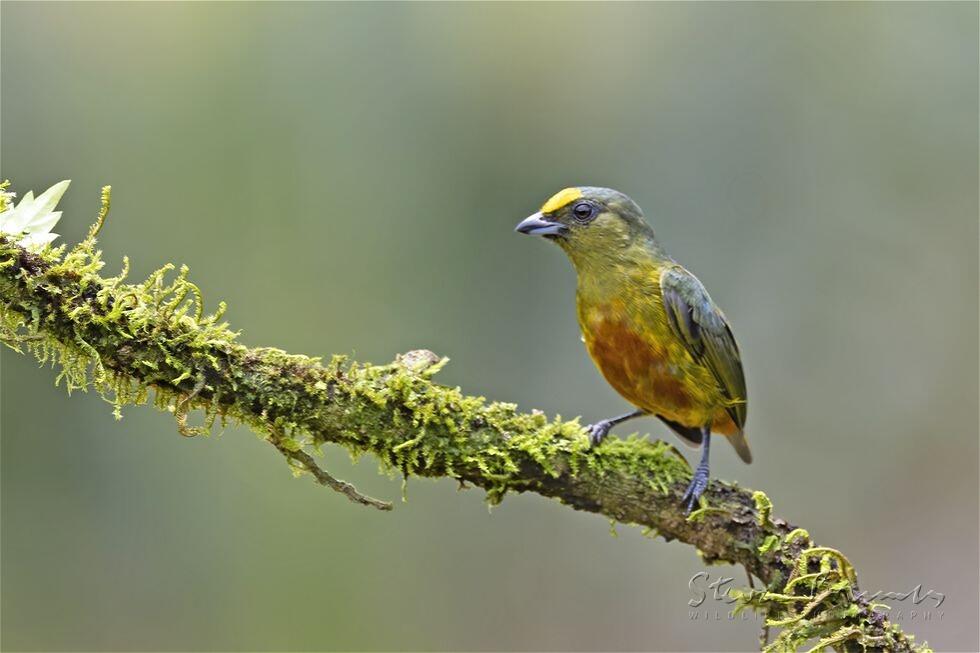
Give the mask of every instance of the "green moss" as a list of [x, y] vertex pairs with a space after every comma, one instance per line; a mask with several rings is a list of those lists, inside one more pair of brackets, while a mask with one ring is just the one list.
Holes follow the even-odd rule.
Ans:
[[1, 213], [12, 207], [11, 197], [6, 190], [10, 187], [11, 182], [8, 180], [3, 180], [0, 184], [0, 213]]
[[758, 548], [758, 552], [763, 555], [767, 554], [775, 548], [778, 544], [780, 540], [779, 536], [773, 535], [769, 535], [764, 541]]
[[726, 515], [730, 516], [730, 512], [724, 508], [720, 508], [705, 506], [691, 512], [687, 519], [688, 522], [695, 522], [703, 519], [707, 515], [712, 513]]
[[786, 535], [784, 541], [787, 544], [791, 544], [797, 540], [802, 539], [806, 541], [810, 540], [809, 534], [807, 530], [800, 528], [796, 528]]
[[[899, 641], [887, 633], [880, 635], [869, 634], [873, 627], [868, 615], [852, 599], [857, 580], [852, 565], [839, 551], [825, 547], [812, 547], [803, 551], [793, 563], [791, 573], [783, 587], [776, 591], [755, 592], [738, 596], [741, 606], [749, 605], [769, 615], [766, 621], [768, 627], [780, 630], [774, 641], [764, 649], [768, 651], [817, 650], [840, 645], [851, 639], [858, 647], [892, 650]], [[780, 539], [773, 535], [758, 549], [763, 553], [773, 550]], [[786, 537], [786, 541], [794, 541], [807, 536], [802, 529], [796, 529]], [[816, 639], [817, 645], [811, 648], [806, 645]]]
[[771, 523], [772, 502], [764, 492], [760, 491], [755, 491], [752, 496], [756, 506], [757, 514], [757, 521], [758, 525], [764, 527]]

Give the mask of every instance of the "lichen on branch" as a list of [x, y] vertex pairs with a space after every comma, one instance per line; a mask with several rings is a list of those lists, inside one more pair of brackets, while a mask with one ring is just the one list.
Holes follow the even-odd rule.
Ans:
[[[653, 534], [695, 546], [705, 562], [739, 564], [763, 583], [764, 589], [742, 591], [738, 597], [738, 608], [761, 610], [776, 633], [767, 650], [819, 649], [913, 651], [913, 639], [857, 594], [857, 573], [840, 551], [814, 545], [806, 531], [773, 516], [768, 496], [727, 483], [712, 481], [699, 509], [687, 517], [679, 500], [690, 477], [690, 467], [671, 445], [638, 437], [608, 440], [593, 450], [578, 420], [550, 419], [538, 411], [520, 412], [514, 404], [487, 401], [432, 381], [447, 360], [423, 350], [409, 352], [384, 365], [361, 364], [335, 355], [328, 362], [271, 348], [246, 348], [223, 320], [224, 303], [207, 313], [200, 290], [188, 278], [188, 268], [166, 265], [141, 282], [127, 283], [128, 259], [118, 275], [106, 278], [95, 238], [109, 208], [106, 191], [97, 224], [80, 245], [28, 251], [11, 237], [0, 236], [0, 341], [15, 350], [28, 352], [59, 370], [55, 380], [71, 391], [93, 388], [115, 405], [116, 416], [124, 405], [149, 403], [174, 414], [178, 432], [186, 436], [207, 435], [215, 421], [243, 423], [276, 447], [297, 474], [306, 474], [360, 504], [386, 510], [392, 505], [363, 495], [322, 468], [315, 459], [324, 443], [338, 444], [355, 457], [371, 453], [386, 472], [405, 476], [447, 477], [485, 489], [489, 502], [498, 504], [509, 492], [533, 492], [625, 524], [640, 525]], [[190, 426], [192, 411], [202, 411], [201, 426]]]

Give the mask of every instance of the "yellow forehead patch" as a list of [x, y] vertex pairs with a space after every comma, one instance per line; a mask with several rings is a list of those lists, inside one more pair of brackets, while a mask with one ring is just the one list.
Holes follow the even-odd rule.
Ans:
[[555, 212], [561, 209], [573, 201], [583, 197], [583, 195], [579, 188], [571, 187], [560, 191], [549, 199], [540, 209], [541, 213], [547, 214]]

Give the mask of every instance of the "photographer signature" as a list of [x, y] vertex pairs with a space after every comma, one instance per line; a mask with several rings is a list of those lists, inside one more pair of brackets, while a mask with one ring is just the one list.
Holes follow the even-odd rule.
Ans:
[[[692, 607], [700, 607], [709, 597], [715, 601], [721, 601], [727, 604], [735, 603], [736, 598], [732, 596], [729, 590], [731, 585], [734, 581], [734, 577], [720, 576], [713, 580], [708, 572], [702, 571], [693, 575], [689, 582], [689, 587], [692, 593], [692, 597], [687, 604]], [[853, 593], [854, 599], [862, 599], [872, 602], [904, 602], [911, 598], [913, 605], [918, 605], [927, 600], [934, 601], [934, 608], [939, 608], [945, 600], [946, 595], [931, 589], [923, 592], [921, 583], [906, 592], [894, 592], [878, 591], [870, 594], [865, 591], [858, 591]]]

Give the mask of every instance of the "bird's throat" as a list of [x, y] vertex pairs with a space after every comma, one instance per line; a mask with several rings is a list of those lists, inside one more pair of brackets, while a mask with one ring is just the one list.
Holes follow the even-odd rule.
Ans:
[[578, 280], [577, 284], [579, 298], [592, 302], [600, 303], [605, 299], [653, 290], [659, 278], [660, 270], [665, 260], [658, 250], [643, 243], [634, 243], [626, 247], [606, 248], [601, 251], [577, 248], [564, 248], [576, 270]]

